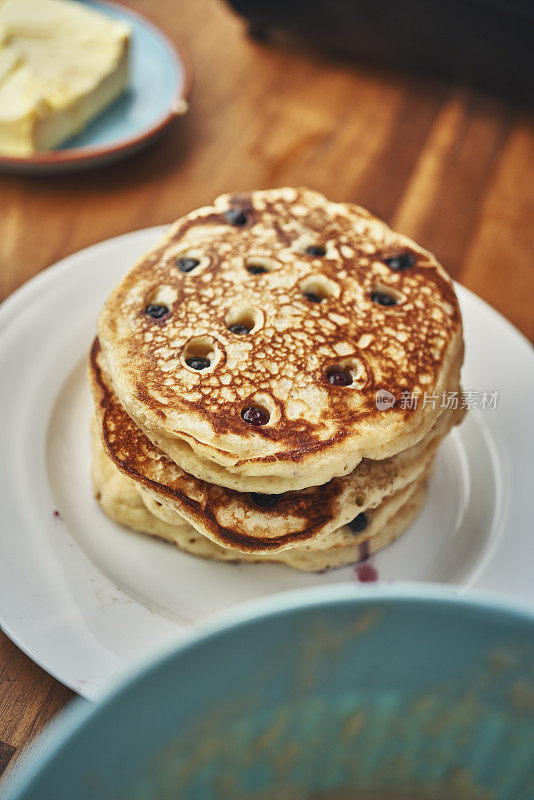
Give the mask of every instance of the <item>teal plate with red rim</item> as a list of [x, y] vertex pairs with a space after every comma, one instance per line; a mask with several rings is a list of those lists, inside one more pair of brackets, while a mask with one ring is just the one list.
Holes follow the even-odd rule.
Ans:
[[97, 0], [84, 0], [83, 4], [129, 25], [131, 30], [130, 69], [129, 83], [125, 92], [82, 131], [54, 150], [40, 152], [28, 157], [12, 157], [0, 156], [0, 171], [31, 174], [49, 174], [89, 169], [116, 161], [138, 151], [150, 143], [187, 110], [192, 83], [192, 68], [186, 52], [181, 44], [171, 41], [160, 29], [136, 12], [119, 4]]

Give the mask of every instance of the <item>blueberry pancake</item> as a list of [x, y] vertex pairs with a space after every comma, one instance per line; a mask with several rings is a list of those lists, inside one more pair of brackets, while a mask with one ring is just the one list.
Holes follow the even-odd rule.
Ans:
[[329, 545], [335, 545], [339, 537], [333, 533], [370, 508], [378, 506], [386, 498], [413, 484], [426, 473], [443, 438], [461, 417], [463, 412], [446, 410], [441, 413], [431, 429], [423, 439], [400, 453], [382, 460], [364, 460], [348, 475], [332, 479], [325, 484], [279, 494], [245, 493], [208, 483], [186, 473], [153, 444], [122, 408], [110, 384], [97, 339], [91, 351], [90, 374], [95, 402], [97, 431], [106, 453], [118, 470], [135, 481], [148, 508], [164, 521], [174, 523], [177, 516], [187, 521], [200, 533], [223, 547], [242, 553], [256, 553], [281, 551], [328, 537]]
[[416, 481], [385, 500], [377, 507], [358, 516], [351, 526], [346, 526], [338, 533], [344, 535], [345, 540], [333, 545], [329, 542], [315, 542], [314, 546], [300, 544], [289, 550], [251, 554], [238, 553], [220, 545], [202, 535], [176, 513], [165, 520], [153, 513], [140, 494], [138, 484], [119, 470], [107, 455], [97, 434], [93, 438], [93, 456], [92, 475], [94, 496], [104, 511], [112, 520], [133, 530], [148, 534], [165, 541], [194, 556], [234, 563], [239, 561], [252, 562], [278, 562], [302, 571], [319, 571], [365, 560], [397, 538], [415, 518], [424, 500], [428, 474], [423, 475]]
[[429, 404], [403, 409], [398, 402], [386, 412], [376, 408], [376, 390], [385, 389], [399, 401], [402, 393], [439, 395], [449, 387], [463, 350], [461, 320], [452, 282], [433, 256], [358, 206], [331, 202], [316, 192], [304, 189], [279, 189], [218, 197], [213, 206], [199, 209], [174, 223], [163, 240], [127, 274], [109, 297], [99, 317], [98, 334], [114, 389], [122, 406], [146, 436], [186, 472], [210, 483], [246, 492], [279, 493], [327, 483], [331, 478], [351, 473], [362, 459], [388, 458], [420, 441], [431, 429], [441, 409]]
[[439, 444], [465, 412], [440, 402], [445, 393], [459, 394], [463, 347], [461, 318], [452, 282], [433, 256], [358, 206], [333, 202], [308, 189], [280, 189], [225, 196], [175, 222], [161, 242], [125, 276], [104, 305], [90, 356], [89, 371], [95, 406], [93, 429], [93, 481], [96, 498], [111, 519], [171, 542], [190, 553], [220, 560], [279, 561], [301, 570], [318, 570], [358, 561], [393, 541], [412, 521], [422, 504]]

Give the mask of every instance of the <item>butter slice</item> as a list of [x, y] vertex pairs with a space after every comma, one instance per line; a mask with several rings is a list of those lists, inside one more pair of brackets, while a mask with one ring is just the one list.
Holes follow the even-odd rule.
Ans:
[[0, 154], [11, 156], [28, 156], [38, 151], [51, 149], [78, 132], [116, 98], [127, 86], [130, 30], [124, 23], [113, 20], [78, 3], [65, 0], [0, 0]]

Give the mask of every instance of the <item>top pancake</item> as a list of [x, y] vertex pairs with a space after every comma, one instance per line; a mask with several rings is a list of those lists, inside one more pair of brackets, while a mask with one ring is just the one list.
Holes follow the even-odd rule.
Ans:
[[[429, 431], [439, 413], [439, 403], [403, 409], [398, 402], [386, 411], [376, 409], [376, 390], [385, 388], [399, 401], [403, 392], [438, 394], [446, 389], [448, 377], [462, 350], [461, 318], [451, 281], [433, 256], [358, 206], [330, 202], [320, 194], [304, 189], [279, 189], [218, 197], [213, 206], [202, 208], [175, 222], [161, 243], [129, 272], [107, 300], [99, 319], [99, 337], [113, 384], [121, 404], [144, 433], [184, 470], [205, 481], [244, 491], [281, 492], [319, 484], [352, 471], [362, 458], [386, 458], [412, 445]], [[241, 417], [249, 406], [260, 407], [269, 413], [268, 424], [253, 426]], [[349, 386], [332, 385], [327, 377], [332, 369], [351, 375]], [[165, 305], [170, 311], [157, 320], [144, 311], [149, 304]], [[210, 367], [197, 371], [185, 362], [194, 355], [209, 359]], [[177, 261], [186, 258], [198, 262], [189, 272], [180, 271]], [[395, 301], [394, 306], [377, 303], [377, 291]], [[240, 335], [228, 329], [237, 323], [251, 330]], [[250, 266], [268, 270], [260, 274]]]

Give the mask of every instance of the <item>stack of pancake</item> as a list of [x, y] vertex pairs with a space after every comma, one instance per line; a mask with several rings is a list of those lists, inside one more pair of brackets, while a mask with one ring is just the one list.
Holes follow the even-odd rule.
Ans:
[[363, 560], [403, 532], [420, 510], [439, 443], [464, 414], [449, 398], [458, 397], [463, 348], [461, 317], [451, 280], [433, 256], [358, 206], [331, 202], [315, 191], [289, 188], [225, 196], [175, 222], [162, 241], [127, 274], [108, 299], [101, 313], [89, 363], [95, 403], [93, 480], [96, 499], [111, 518], [135, 530], [158, 536], [193, 554], [220, 560], [279, 561], [301, 570], [320, 570]]

